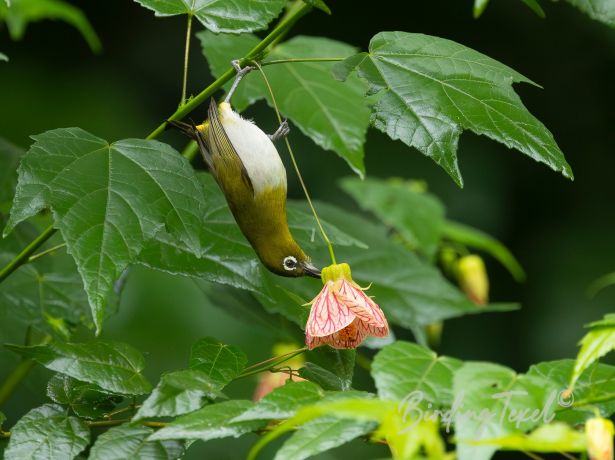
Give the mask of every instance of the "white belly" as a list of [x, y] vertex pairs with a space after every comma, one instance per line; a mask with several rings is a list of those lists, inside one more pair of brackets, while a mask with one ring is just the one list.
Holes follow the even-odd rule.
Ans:
[[219, 107], [220, 118], [227, 135], [242, 161], [252, 182], [256, 194], [272, 187], [283, 187], [285, 191], [287, 187], [286, 171], [275, 146], [268, 136], [257, 126], [252, 121], [244, 119], [226, 103], [222, 103]]

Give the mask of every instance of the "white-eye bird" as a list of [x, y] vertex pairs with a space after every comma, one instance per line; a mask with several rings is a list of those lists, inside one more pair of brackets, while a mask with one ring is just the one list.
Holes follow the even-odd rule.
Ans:
[[286, 122], [270, 137], [251, 121], [243, 118], [231, 108], [229, 101], [240, 80], [251, 68], [240, 68], [234, 60], [237, 76], [224, 101], [217, 105], [212, 98], [209, 108], [207, 121], [200, 125], [191, 125], [181, 122], [169, 121], [198, 142], [199, 149], [208, 167], [224, 194], [230, 209], [238, 225], [264, 265], [271, 271], [279, 275], [290, 277], [311, 276], [320, 278], [320, 271], [310, 263], [310, 259], [293, 238], [288, 226], [286, 213], [287, 181], [286, 171], [273, 141], [289, 133]]

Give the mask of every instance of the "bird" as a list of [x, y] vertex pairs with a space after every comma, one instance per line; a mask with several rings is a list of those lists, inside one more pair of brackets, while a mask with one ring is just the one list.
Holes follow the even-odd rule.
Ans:
[[231, 108], [230, 99], [240, 81], [252, 68], [248, 66], [240, 69], [238, 61], [232, 61], [238, 75], [223, 101], [218, 104], [211, 98], [207, 119], [199, 125], [176, 121], [167, 121], [195, 140], [207, 166], [223, 193], [236, 222], [264, 266], [273, 273], [287, 277], [309, 276], [319, 278], [321, 274], [293, 237], [288, 226], [286, 209], [287, 191], [287, 171], [273, 142], [289, 133], [288, 123], [284, 121], [273, 135], [268, 135], [253, 122], [244, 118]]

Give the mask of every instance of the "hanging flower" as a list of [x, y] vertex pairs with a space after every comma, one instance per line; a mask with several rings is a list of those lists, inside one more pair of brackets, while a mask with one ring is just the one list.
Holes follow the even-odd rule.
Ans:
[[311, 309], [306, 326], [306, 344], [310, 350], [322, 344], [327, 344], [334, 348], [343, 349], [357, 348], [367, 336], [386, 337], [389, 332], [387, 321], [381, 309], [370, 297], [365, 294], [363, 289], [352, 280], [349, 264], [343, 263], [329, 266], [322, 270], [322, 278], [324, 286], [318, 296], [310, 303]]

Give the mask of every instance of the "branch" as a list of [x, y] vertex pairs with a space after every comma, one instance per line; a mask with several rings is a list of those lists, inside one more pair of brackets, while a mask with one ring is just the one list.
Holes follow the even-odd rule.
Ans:
[[4, 267], [0, 271], [0, 283], [23, 264], [27, 262], [31, 255], [51, 237], [56, 231], [53, 226], [49, 226], [34, 240], [25, 248], [12, 260]]

